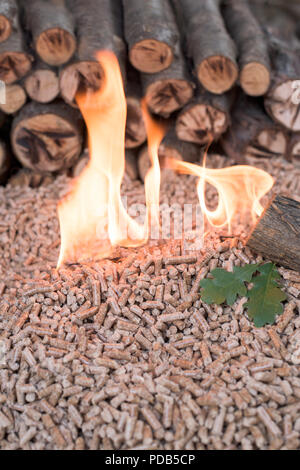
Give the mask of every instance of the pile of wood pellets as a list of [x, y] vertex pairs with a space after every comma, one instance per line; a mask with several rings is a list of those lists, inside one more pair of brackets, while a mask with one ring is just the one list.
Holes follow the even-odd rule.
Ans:
[[[199, 294], [199, 282], [218, 266], [227, 269], [263, 260], [243, 245], [242, 236], [223, 237], [212, 233], [203, 249], [187, 255], [183, 253], [180, 241], [166, 241], [131, 250], [120, 250], [114, 258], [95, 263], [65, 266], [57, 272], [56, 267], [60, 243], [56, 210], [57, 200], [67, 191], [68, 179], [59, 176], [55, 181], [37, 188], [8, 186], [0, 189], [0, 448], [8, 450], [102, 449], [214, 450], [299, 449], [300, 440], [300, 274], [279, 267], [287, 297], [283, 314], [277, 317], [275, 324], [256, 329], [244, 308], [246, 298], [239, 298], [232, 307], [203, 304]], [[274, 191], [300, 200], [300, 169], [280, 159], [255, 162], [276, 177]], [[194, 202], [197, 198], [193, 177], [170, 175], [162, 185], [162, 202]], [[132, 203], [142, 201], [145, 195], [142, 183], [125, 181], [123, 189]], [[211, 160], [215, 168], [228, 163], [217, 155]]]

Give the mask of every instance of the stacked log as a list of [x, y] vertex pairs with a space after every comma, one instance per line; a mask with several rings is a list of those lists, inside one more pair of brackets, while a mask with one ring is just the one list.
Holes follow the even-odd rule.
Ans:
[[85, 130], [76, 102], [76, 93], [92, 93], [102, 87], [103, 71], [96, 57], [97, 51], [104, 49], [112, 51], [117, 56], [122, 74], [127, 103], [127, 121], [125, 138], [127, 173], [132, 178], [137, 176], [137, 166], [142, 180], [149, 163], [146, 143], [146, 129], [141, 108], [141, 99], [145, 98], [149, 111], [160, 120], [169, 119], [170, 127], [159, 149], [159, 155], [162, 166], [170, 157], [197, 162], [211, 142], [220, 141], [225, 153], [240, 163], [251, 162], [251, 157], [271, 158], [275, 156], [282, 156], [291, 161], [300, 161], [300, 69], [299, 60], [300, 42], [299, 35], [300, 13], [299, 5], [281, 0], [262, 2], [258, 0], [148, 0], [144, 2], [136, 0], [0, 0], [0, 125], [3, 120], [5, 128], [0, 135], [0, 177], [5, 182], [12, 153], [23, 169], [21, 181], [27, 180], [29, 171], [45, 175], [54, 174], [64, 171], [75, 174], [82, 164], [80, 159], [85, 145]]

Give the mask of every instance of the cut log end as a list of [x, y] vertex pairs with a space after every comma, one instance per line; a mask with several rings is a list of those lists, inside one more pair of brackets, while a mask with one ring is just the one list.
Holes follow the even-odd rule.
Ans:
[[300, 104], [295, 94], [294, 84], [295, 80], [288, 80], [280, 83], [271, 89], [265, 99], [265, 106], [268, 113], [274, 120], [278, 122], [286, 128], [294, 132], [300, 132]]
[[8, 151], [7, 145], [2, 141], [0, 141], [0, 183], [1, 183], [5, 182], [9, 168], [10, 168], [10, 155]]
[[179, 139], [189, 142], [192, 142], [203, 145], [213, 140], [217, 140], [226, 130], [228, 125], [226, 114], [220, 110], [218, 110], [208, 105], [201, 104], [197, 104], [190, 107], [185, 111], [184, 109], [178, 117], [176, 124], [176, 132]]
[[26, 101], [26, 94], [22, 86], [21, 86], [17, 84], [12, 84], [14, 85], [10, 85], [6, 86], [5, 95], [5, 103], [0, 103], [0, 109], [6, 114], [13, 114], [23, 107]]
[[147, 88], [146, 95], [146, 102], [152, 112], [165, 117], [169, 117], [171, 113], [183, 107], [193, 96], [193, 88], [191, 83], [186, 80], [172, 79], [167, 79], [154, 82]]
[[31, 61], [30, 57], [26, 54], [21, 52], [8, 52], [10, 51], [0, 54], [0, 79], [4, 81], [7, 84], [11, 84], [17, 81], [27, 74], [31, 67]]
[[251, 62], [243, 67], [240, 74], [240, 80], [241, 86], [246, 94], [253, 96], [262, 96], [267, 92], [270, 85], [270, 72], [268, 68], [264, 65], [257, 62]]
[[52, 28], [42, 32], [39, 36], [36, 41], [36, 50], [41, 59], [48, 64], [54, 66], [58, 66], [64, 64], [69, 61], [75, 52], [76, 48], [76, 40], [74, 36], [70, 33], [60, 28]]
[[275, 197], [267, 209], [265, 210], [247, 241], [247, 245], [256, 252], [261, 254], [272, 261], [293, 270], [300, 271], [300, 203], [289, 198], [280, 195]]
[[14, 153], [24, 167], [40, 172], [54, 172], [66, 169], [71, 167], [80, 155], [82, 147], [82, 129], [78, 117], [73, 116], [74, 110], [63, 105], [38, 105], [31, 103], [25, 107], [14, 120], [11, 136], [11, 140]]
[[146, 129], [141, 108], [139, 100], [132, 98], [127, 98], [127, 120], [126, 124], [125, 145], [126, 148], [129, 149], [138, 147], [144, 143], [146, 139]]
[[0, 15], [0, 42], [3, 42], [7, 40], [10, 35], [12, 31], [12, 27], [11, 23], [4, 15]]
[[63, 99], [69, 104], [76, 106], [75, 98], [77, 93], [86, 93], [89, 91], [97, 91], [101, 86], [103, 76], [103, 72], [100, 64], [95, 61], [81, 61], [70, 65], [64, 68], [60, 77], [60, 88]]
[[204, 87], [204, 88], [213, 93], [217, 94], [221, 94], [231, 89], [238, 77], [238, 69], [236, 64], [230, 59], [223, 56], [211, 56], [201, 62], [199, 66], [198, 65], [197, 75], [200, 82]]
[[145, 73], [156, 73], [161, 71], [169, 67], [173, 60], [173, 52], [170, 46], [167, 44], [154, 39], [145, 39], [133, 45], [130, 51], [129, 56], [131, 64], [138, 70]]
[[59, 86], [59, 82], [58, 78], [56, 74], [53, 70], [47, 69], [38, 69], [29, 75], [25, 80], [25, 89], [32, 100], [42, 103], [48, 103], [54, 100], [58, 95], [60, 91]]

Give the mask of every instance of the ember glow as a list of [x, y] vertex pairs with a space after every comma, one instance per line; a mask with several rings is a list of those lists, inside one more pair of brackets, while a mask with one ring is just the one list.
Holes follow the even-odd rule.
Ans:
[[[145, 101], [142, 106], [147, 130], [149, 153], [152, 165], [145, 178], [146, 216], [143, 224], [138, 224], [126, 211], [121, 199], [121, 184], [125, 167], [125, 146], [126, 102], [121, 74], [116, 57], [111, 52], [103, 51], [97, 54], [105, 76], [101, 89], [94, 93], [77, 96], [77, 102], [87, 125], [89, 141], [90, 160], [88, 165], [75, 182], [69, 194], [59, 203], [58, 207], [61, 235], [61, 249], [58, 263], [58, 267], [65, 262], [79, 262], [102, 259], [110, 255], [114, 246], [132, 247], [144, 244], [153, 232], [153, 227], [159, 229], [159, 211], [160, 167], [158, 157], [158, 149], [166, 129], [157, 123], [148, 113]], [[221, 169], [209, 169], [191, 163], [169, 160], [169, 166], [178, 171], [199, 176], [198, 189], [200, 205], [210, 225], [229, 227], [235, 214], [249, 209], [257, 216], [263, 211], [259, 200], [272, 188], [273, 178], [265, 172], [250, 166], [237, 166]], [[218, 207], [213, 211], [208, 210], [205, 200], [205, 183], [213, 185], [217, 190], [219, 197]]]

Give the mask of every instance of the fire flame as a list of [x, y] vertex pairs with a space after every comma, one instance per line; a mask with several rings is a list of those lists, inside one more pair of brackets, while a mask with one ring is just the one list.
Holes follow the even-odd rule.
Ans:
[[[148, 148], [151, 162], [151, 166], [145, 178], [146, 205], [147, 209], [144, 224], [138, 224], [127, 212], [121, 200], [121, 184], [125, 167], [125, 148], [126, 102], [121, 74], [118, 62], [113, 53], [102, 51], [96, 56], [104, 71], [103, 85], [99, 91], [77, 96], [77, 102], [87, 126], [89, 143], [90, 162], [74, 183], [70, 193], [59, 203], [58, 207], [61, 235], [61, 248], [58, 263], [58, 268], [65, 262], [80, 262], [105, 258], [111, 254], [113, 246], [138, 246], [145, 243], [148, 239], [153, 227], [159, 230], [159, 210], [160, 168], [158, 156], [158, 150], [166, 129], [149, 115], [145, 101], [141, 102], [148, 135]], [[199, 200], [202, 210], [210, 224], [216, 226], [230, 225], [234, 215], [246, 208], [251, 208], [253, 213], [259, 216], [263, 210], [259, 200], [272, 188], [273, 178], [264, 171], [248, 166], [237, 166], [221, 169], [210, 169], [193, 164], [176, 160], [169, 160], [169, 166], [178, 171], [199, 176], [198, 189]], [[205, 200], [205, 183], [209, 183], [217, 189], [219, 197], [218, 207], [213, 211], [208, 210]]]

